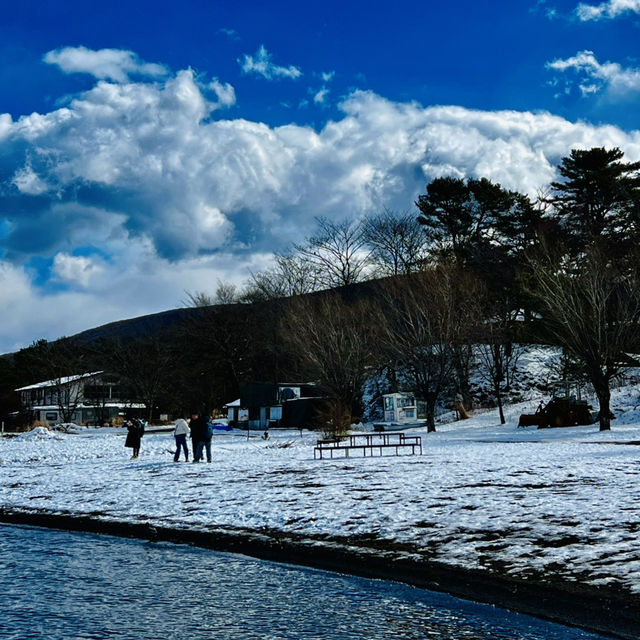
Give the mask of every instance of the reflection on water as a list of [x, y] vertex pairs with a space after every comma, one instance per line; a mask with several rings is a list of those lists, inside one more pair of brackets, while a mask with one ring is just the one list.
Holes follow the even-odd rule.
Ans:
[[370, 580], [266, 562], [186, 546], [0, 524], [0, 581], [1, 589], [0, 638], [52, 640], [101, 639], [110, 636], [134, 640], [166, 638], [184, 640], [217, 638], [227, 640], [277, 639], [368, 640], [379, 637], [422, 640], [588, 640], [602, 637], [443, 595], [385, 581]]

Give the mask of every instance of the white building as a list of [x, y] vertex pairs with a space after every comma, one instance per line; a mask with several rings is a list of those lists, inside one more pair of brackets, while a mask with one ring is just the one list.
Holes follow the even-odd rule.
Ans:
[[383, 394], [384, 416], [384, 421], [388, 422], [401, 424], [406, 423], [414, 423], [426, 419], [426, 403], [416, 399], [415, 394], [399, 392], [397, 393]]
[[41, 382], [16, 389], [20, 394], [23, 407], [31, 413], [32, 419], [53, 424], [65, 422], [74, 422], [78, 424], [104, 424], [128, 410], [142, 410], [146, 405], [130, 401], [125, 395], [117, 377], [102, 371], [97, 371], [77, 375], [67, 376]]

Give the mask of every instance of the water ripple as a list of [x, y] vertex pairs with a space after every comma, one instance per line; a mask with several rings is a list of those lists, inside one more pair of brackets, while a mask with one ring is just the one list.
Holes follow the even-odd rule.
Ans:
[[187, 640], [219, 639], [226, 640], [368, 640], [377, 637], [409, 640], [595, 640], [599, 636], [489, 607], [398, 584], [264, 562], [240, 556], [216, 553], [184, 545], [156, 544], [111, 537], [0, 524], [0, 582], [2, 586], [0, 640], [97, 640], [112, 636], [127, 640], [166, 639]]

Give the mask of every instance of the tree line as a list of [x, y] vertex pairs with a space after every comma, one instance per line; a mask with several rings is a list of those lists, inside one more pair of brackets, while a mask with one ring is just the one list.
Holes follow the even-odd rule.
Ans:
[[[414, 392], [426, 402], [429, 428], [435, 429], [435, 409], [445, 394], [460, 393], [468, 405], [472, 403], [469, 381], [472, 367], [477, 367], [492, 389], [503, 424], [502, 392], [509, 387], [523, 342], [540, 342], [561, 346], [573, 375], [591, 383], [598, 398], [600, 429], [611, 428], [610, 384], [624, 369], [637, 363], [634, 356], [639, 350], [640, 292], [638, 249], [640, 238], [640, 163], [625, 162], [621, 149], [573, 150], [558, 166], [559, 179], [535, 200], [485, 179], [446, 177], [434, 179], [416, 201], [417, 214], [388, 211], [359, 220], [338, 223], [317, 219], [318, 232], [286, 254], [278, 254], [273, 269], [254, 275], [243, 295], [248, 299], [267, 299], [290, 296], [282, 323], [284, 336], [295, 354], [294, 361], [323, 384], [336, 406], [335, 416], [344, 416], [344, 426], [362, 410], [358, 405], [362, 380], [376, 370], [384, 372], [394, 385]], [[378, 278], [366, 297], [348, 292], [356, 282]], [[321, 289], [330, 291], [316, 296], [298, 295]]]
[[[42, 354], [45, 345], [36, 343], [0, 364], [0, 386], [29, 378], [26, 383], [53, 377], [54, 370], [110, 369], [122, 376], [130, 390], [150, 406], [178, 412], [197, 407], [208, 411], [236, 398], [241, 383], [255, 381], [314, 380], [328, 400], [323, 421], [338, 432], [362, 414], [362, 386], [369, 377], [379, 376], [392, 388], [410, 390], [427, 403], [429, 429], [435, 429], [435, 410], [447, 395], [461, 394], [467, 407], [474, 403], [469, 380], [475, 367], [489, 383], [504, 422], [501, 397], [510, 384], [523, 342], [542, 342], [562, 347], [574, 373], [591, 382], [600, 403], [600, 429], [610, 428], [610, 389], [612, 380], [635, 361], [631, 355], [638, 352], [640, 305], [637, 251], [640, 238], [640, 163], [625, 162], [620, 149], [573, 150], [558, 166], [559, 178], [535, 199], [482, 178], [441, 177], [431, 181], [410, 210], [398, 212], [387, 209], [358, 220], [333, 221], [317, 217], [314, 232], [289, 250], [275, 254], [272, 268], [253, 274], [242, 289], [220, 281], [214, 294], [188, 293], [184, 304], [195, 312], [168, 336], [150, 336], [143, 340], [77, 344], [59, 358]], [[47, 343], [46, 348], [56, 350], [58, 343]]]

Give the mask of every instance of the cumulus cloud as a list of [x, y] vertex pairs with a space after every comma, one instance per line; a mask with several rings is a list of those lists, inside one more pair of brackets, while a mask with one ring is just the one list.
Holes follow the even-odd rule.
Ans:
[[624, 68], [620, 64], [610, 62], [600, 63], [592, 51], [585, 50], [568, 59], [558, 59], [546, 64], [549, 69], [560, 72], [574, 71], [580, 79], [578, 85], [583, 96], [587, 96], [604, 90], [613, 96], [621, 97], [640, 92], [640, 69], [634, 68]]
[[[432, 178], [447, 175], [484, 177], [533, 195], [556, 177], [555, 166], [572, 148], [621, 147], [630, 161], [640, 161], [640, 133], [567, 120], [550, 114], [508, 111], [488, 112], [450, 106], [424, 107], [415, 103], [397, 103], [370, 92], [356, 91], [341, 103], [342, 116], [317, 129], [293, 124], [277, 127], [242, 119], [215, 120], [216, 112], [203, 93], [213, 88], [220, 103], [231, 101], [231, 92], [200, 85], [191, 71], [182, 71], [159, 82], [113, 83], [101, 81], [63, 109], [21, 117], [0, 116], [0, 177], [0, 281], [0, 352], [11, 348], [20, 336], [23, 345], [38, 337], [56, 337], [113, 320], [176, 307], [186, 290], [212, 290], [218, 278], [241, 284], [250, 271], [265, 267], [271, 251], [284, 248], [312, 232], [314, 215], [336, 220], [361, 216], [384, 207], [407, 209]], [[52, 292], [31, 282], [29, 261], [35, 256], [51, 261]], [[33, 314], [39, 308], [46, 309], [47, 315]]]
[[103, 268], [91, 258], [82, 256], [74, 256], [63, 252], [57, 254], [54, 259], [52, 271], [55, 277], [65, 282], [70, 283], [77, 284], [83, 287], [87, 287], [95, 276], [103, 271]]
[[532, 193], [552, 178], [554, 164], [574, 145], [612, 138], [618, 146], [628, 147], [634, 138], [613, 129], [570, 124], [549, 114], [474, 111], [456, 107], [425, 107], [415, 104], [397, 104], [369, 92], [355, 92], [341, 104], [344, 116], [319, 130], [295, 125], [273, 127], [245, 120], [210, 120], [211, 109], [191, 71], [183, 71], [160, 85], [154, 83], [98, 84], [66, 107], [45, 115], [33, 114], [11, 123], [0, 165], [0, 174], [11, 176], [11, 187], [0, 192], [0, 205], [12, 227], [0, 244], [16, 261], [33, 253], [34, 233], [43, 228], [38, 241], [52, 255], [65, 250], [91, 229], [103, 243], [117, 236], [147, 239], [161, 258], [175, 261], [235, 246], [261, 248], [289, 239], [298, 217], [358, 215], [395, 202], [406, 208], [428, 179], [449, 172], [464, 175], [484, 175], [511, 187]]
[[254, 56], [245, 54], [242, 59], [237, 61], [241, 64], [242, 73], [259, 75], [269, 80], [284, 78], [292, 79], [296, 79], [302, 76], [302, 72], [298, 67], [291, 65], [287, 67], [277, 65], [272, 62], [272, 56], [262, 44]]
[[17, 171], [13, 177], [12, 182], [15, 187], [23, 194], [30, 195], [39, 195], [47, 192], [50, 188], [34, 171], [28, 162], [24, 166]]
[[606, 19], [613, 19], [618, 17], [623, 14], [630, 12], [635, 13], [640, 13], [640, 0], [607, 0], [609, 1], [594, 5], [585, 3], [581, 3], [576, 7], [575, 12], [578, 17], [581, 21], [596, 21]]
[[43, 58], [46, 63], [58, 66], [64, 73], [84, 73], [92, 75], [98, 79], [109, 80], [116, 82], [127, 82], [131, 76], [154, 77], [159, 78], [167, 75], [167, 68], [163, 65], [145, 62], [139, 59], [137, 55], [130, 51], [115, 49], [107, 49], [93, 50], [82, 47], [67, 47], [49, 51]]

